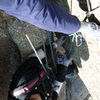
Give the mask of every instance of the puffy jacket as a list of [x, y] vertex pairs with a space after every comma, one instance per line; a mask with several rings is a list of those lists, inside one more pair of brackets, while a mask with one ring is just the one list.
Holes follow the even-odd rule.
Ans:
[[8, 14], [16, 17], [19, 19], [32, 24], [42, 29], [49, 30], [47, 31], [59, 32], [67, 34], [71, 34], [78, 31], [80, 27], [80, 22], [77, 17], [73, 16], [66, 12], [55, 4], [50, 0], [0, 0], [0, 9], [4, 11]]

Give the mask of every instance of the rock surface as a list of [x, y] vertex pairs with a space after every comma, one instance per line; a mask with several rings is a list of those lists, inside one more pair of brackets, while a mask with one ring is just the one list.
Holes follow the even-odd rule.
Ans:
[[[22, 23], [26, 30], [24, 31], [27, 32], [32, 41], [32, 42], [36, 48], [38, 48], [42, 45], [41, 38], [41, 33], [39, 29], [34, 26], [27, 23], [20, 22], [20, 21], [12, 17], [7, 16], [5, 13], [0, 13], [0, 100], [7, 100], [7, 93], [9, 86], [9, 81], [12, 75], [20, 63], [22, 61], [30, 54], [33, 52], [22, 30]], [[100, 80], [99, 82], [100, 74], [100, 67], [99, 69], [100, 63], [100, 59], [99, 61], [100, 53], [100, 43], [92, 37], [91, 38], [84, 34], [83, 44], [79, 47], [76, 47], [75, 45], [74, 52], [74, 60], [79, 69], [79, 74], [76, 78], [67, 81], [67, 96], [63, 94], [64, 92], [59, 96], [60, 100], [65, 100], [66, 96], [67, 98], [67, 100], [100, 100], [100, 94], [99, 96], [100, 90]], [[86, 0], [82, 1], [83, 0], [73, 0], [75, 1], [69, 0], [59, 0], [58, 4], [62, 7], [63, 7], [68, 11], [75, 15], [82, 21], [83, 21], [86, 16], [87, 7], [86, 4]], [[92, 18], [91, 17], [92, 21], [97, 18], [97, 20], [100, 21], [100, 12], [99, 14], [100, 8], [99, 9], [100, 3], [100, 1], [98, 0], [91, 0], [91, 3], [92, 9], [95, 9], [93, 12], [95, 17], [97, 17], [96, 18]], [[43, 30], [43, 37], [45, 41], [46, 39], [46, 34]], [[8, 22], [7, 27], [5, 20]], [[63, 88], [65, 92], [65, 85]], [[64, 95], [63, 97], [62, 99], [62, 95]], [[98, 7], [97, 9], [94, 8]]]

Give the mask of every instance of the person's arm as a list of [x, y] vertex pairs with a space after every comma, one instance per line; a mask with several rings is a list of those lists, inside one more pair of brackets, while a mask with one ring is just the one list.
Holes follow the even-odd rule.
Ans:
[[42, 29], [44, 29], [50, 31], [57, 32], [61, 32], [66, 34], [70, 34], [78, 31], [80, 27], [80, 22], [77, 17], [71, 15], [63, 10], [55, 4], [50, 0], [0, 0], [0, 9], [4, 11], [8, 14], [16, 17], [19, 19], [32, 24]]

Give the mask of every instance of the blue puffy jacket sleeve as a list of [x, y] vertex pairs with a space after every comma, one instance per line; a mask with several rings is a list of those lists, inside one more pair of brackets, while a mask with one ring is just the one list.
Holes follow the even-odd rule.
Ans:
[[70, 34], [78, 31], [80, 27], [80, 22], [77, 17], [73, 16], [66, 12], [55, 4], [50, 0], [0, 0], [0, 9], [4, 11], [8, 14], [16, 17], [19, 19], [32, 24], [42, 29], [44, 29], [50, 31], [57, 32], [61, 32], [66, 34]]

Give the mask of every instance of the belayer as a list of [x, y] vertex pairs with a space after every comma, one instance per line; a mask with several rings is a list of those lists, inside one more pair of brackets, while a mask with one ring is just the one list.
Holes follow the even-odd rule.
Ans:
[[[57, 100], [57, 96], [59, 93], [63, 83], [65, 80], [65, 78], [67, 71], [66, 67], [64, 65], [60, 64], [57, 65], [57, 73], [56, 73], [54, 78], [51, 77], [54, 77], [50, 75], [51, 74], [46, 74], [41, 65], [38, 59], [36, 58], [38, 57], [31, 57], [27, 59], [19, 66], [19, 67], [13, 76], [11, 81], [10, 83], [8, 96], [8, 100]], [[48, 79], [48, 75], [49, 75], [49, 77]]]

